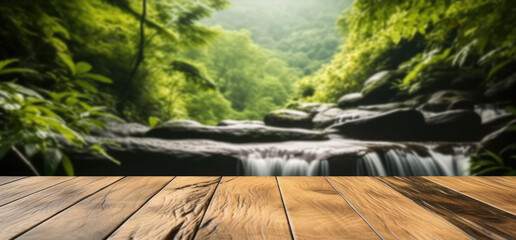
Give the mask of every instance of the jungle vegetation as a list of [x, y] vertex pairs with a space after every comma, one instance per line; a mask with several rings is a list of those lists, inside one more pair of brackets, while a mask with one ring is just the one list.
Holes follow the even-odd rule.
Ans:
[[[122, 120], [153, 125], [172, 119], [191, 119], [213, 126], [223, 119], [262, 119], [265, 113], [283, 107], [291, 101], [316, 102], [334, 102], [344, 94], [357, 91], [368, 77], [381, 70], [398, 70], [403, 76], [394, 87], [402, 94], [413, 94], [429, 89], [451, 75], [474, 75], [483, 77], [485, 86], [492, 85], [514, 69], [516, 54], [516, 2], [509, 0], [452, 1], [448, 0], [395, 0], [391, 1], [361, 0], [306, 0], [264, 1], [242, 0], [106, 0], [42, 1], [25, 1], [3, 0], [0, 6], [0, 159], [10, 152], [35, 169], [45, 169], [40, 174], [52, 175], [60, 163], [68, 173], [73, 175], [72, 163], [62, 151], [64, 147], [106, 155], [101, 144], [84, 149], [86, 136], [92, 128], [101, 128], [108, 121]], [[63, 146], [59, 138], [65, 138], [68, 145]]]

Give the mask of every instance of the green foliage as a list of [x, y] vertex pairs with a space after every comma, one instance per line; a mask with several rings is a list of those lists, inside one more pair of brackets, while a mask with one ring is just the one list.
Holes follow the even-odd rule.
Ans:
[[232, 7], [225, 11], [215, 13], [212, 19], [204, 20], [209, 25], [220, 25], [226, 29], [235, 31], [250, 30], [252, 41], [264, 48], [272, 50], [292, 68], [297, 68], [300, 74], [308, 75], [320, 68], [322, 64], [330, 60], [333, 55], [338, 51], [340, 37], [335, 22], [342, 11], [350, 6], [353, 1], [347, 0], [329, 0], [313, 1], [283, 0], [279, 1], [273, 0], [232, 0]]
[[[478, 154], [473, 154], [470, 158], [470, 162], [471, 166], [469, 170], [472, 175], [479, 176], [497, 175], [510, 176], [516, 176], [516, 168], [508, 166], [508, 160], [512, 162], [516, 161], [516, 144], [512, 144], [503, 149], [498, 155], [488, 150]], [[502, 155], [509, 155], [509, 159], [504, 160]]]
[[214, 81], [218, 88], [218, 92], [202, 93], [195, 89], [190, 88], [186, 89], [185, 96], [189, 117], [201, 122], [209, 124], [215, 124], [224, 118], [243, 119], [262, 119], [263, 115], [274, 109], [284, 105], [293, 92], [293, 83], [298, 76], [294, 70], [288, 67], [287, 63], [275, 56], [273, 52], [268, 51], [253, 43], [248, 32], [244, 31], [239, 32], [225, 31], [219, 28], [220, 35], [209, 46], [204, 48], [192, 49], [184, 54], [184, 58], [197, 62], [202, 65], [206, 72]]
[[306, 100], [334, 101], [344, 94], [359, 90], [365, 80], [379, 70], [398, 69], [407, 75], [399, 85], [402, 91], [408, 91], [415, 84], [431, 87], [434, 72], [452, 71], [458, 74], [470, 72], [475, 69], [481, 77], [495, 81], [503, 77], [515, 61], [516, 17], [514, 13], [516, 2], [507, 0], [450, 1], [442, 0], [429, 1], [417, 0], [373, 1], [359, 0], [354, 2], [349, 12], [345, 12], [338, 22], [339, 28], [349, 32], [345, 41], [341, 47], [341, 52], [335, 55], [331, 64], [322, 68], [313, 77], [318, 84], [315, 94]]
[[[86, 146], [85, 137], [91, 128], [102, 128], [104, 124], [99, 117], [115, 117], [105, 112], [105, 108], [100, 106], [92, 106], [91, 96], [87, 92], [99, 92], [85, 75], [90, 71], [86, 63], [76, 64], [67, 56], [66, 69], [55, 69], [51, 72], [41, 74], [33, 70], [22, 68], [12, 68], [6, 67], [17, 60], [5, 60], [0, 62], [0, 75], [7, 75], [3, 78], [13, 80], [0, 82], [0, 159], [2, 159], [9, 150], [15, 150], [17, 146], [24, 146], [24, 156], [20, 151], [15, 151], [21, 159], [30, 159], [33, 163], [37, 161], [38, 157], [42, 158], [43, 171], [44, 175], [54, 175], [58, 167], [61, 163], [67, 174], [74, 175], [72, 163], [69, 158], [64, 154], [62, 149], [69, 151], [79, 151]], [[42, 81], [54, 80], [59, 83], [59, 91], [50, 91], [37, 87], [28, 88], [17, 83], [22, 81], [31, 86], [34, 79]], [[94, 145], [91, 153], [106, 154], [100, 145]], [[82, 90], [82, 83], [87, 83], [92, 89]], [[68, 145], [63, 147], [63, 142], [57, 138], [62, 136]], [[118, 163], [119, 162], [108, 156], [108, 159]]]

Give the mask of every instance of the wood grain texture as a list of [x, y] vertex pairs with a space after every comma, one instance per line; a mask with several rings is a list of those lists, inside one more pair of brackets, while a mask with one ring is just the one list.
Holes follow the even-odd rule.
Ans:
[[202, 218], [219, 181], [221, 177], [177, 177], [158, 193], [116, 231], [108, 239], [192, 239], [200, 224]]
[[1, 238], [12, 238], [28, 230], [43, 221], [49, 218], [95, 192], [121, 178], [119, 177], [78, 177], [46, 189], [4, 206], [0, 208], [0, 234]]
[[426, 178], [473, 198], [504, 210], [516, 216], [516, 188], [496, 183], [480, 177], [471, 177], [467, 178], [459, 177], [426, 177]]
[[420, 205], [436, 213], [466, 233], [475, 238], [480, 239], [513, 239], [516, 234], [516, 216], [464, 195], [422, 177], [380, 177], [379, 180], [385, 183], [405, 196], [411, 199]]
[[71, 177], [29, 177], [0, 186], [0, 206], [4, 205], [11, 202], [26, 196], [47, 188], [71, 179]]
[[41, 240], [48, 239], [102, 239], [108, 236], [150, 198], [170, 181], [173, 177], [127, 177], [96, 193], [39, 225], [19, 237], [19, 239], [37, 239]]
[[405, 197], [396, 191], [373, 178], [367, 177], [327, 177], [328, 180], [343, 196], [377, 231], [384, 239], [471, 239], [441, 218], [423, 208], [411, 200]]
[[18, 176], [0, 176], [0, 185], [3, 185], [14, 181], [19, 180], [23, 178], [24, 178], [26, 177]]
[[516, 188], [516, 177], [508, 177], [490, 176], [484, 176], [480, 178], [487, 180], [506, 186], [514, 188]]
[[278, 239], [292, 239], [285, 211], [277, 183], [276, 179], [272, 177], [224, 177], [219, 185], [207, 211], [195, 239]]
[[378, 235], [371, 228], [347, 203], [333, 188], [324, 177], [278, 177], [279, 186], [282, 194], [293, 234], [295, 239], [379, 239]]

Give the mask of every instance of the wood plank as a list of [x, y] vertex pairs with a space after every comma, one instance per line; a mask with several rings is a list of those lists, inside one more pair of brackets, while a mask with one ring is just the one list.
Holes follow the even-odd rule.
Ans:
[[108, 239], [192, 239], [198, 227], [220, 179], [220, 177], [177, 177], [156, 195], [116, 231]]
[[279, 186], [282, 194], [293, 234], [295, 239], [379, 239], [378, 235], [372, 229], [333, 188], [324, 177], [278, 177]]
[[64, 182], [31, 195], [7, 205], [0, 207], [0, 235], [3, 238], [12, 238], [28, 230], [43, 221], [49, 218], [95, 192], [121, 178], [119, 177], [76, 177], [69, 181]]
[[37, 226], [19, 237], [19, 239], [102, 239], [108, 236], [150, 198], [170, 181], [173, 177], [127, 177], [96, 193]]
[[514, 188], [516, 188], [516, 177], [512, 177], [506, 176], [508, 177], [496, 176], [483, 176], [482, 178], [502, 185]]
[[26, 196], [47, 188], [71, 179], [71, 177], [29, 177], [0, 186], [0, 206], [2, 206]]
[[26, 177], [21, 176], [0, 176], [0, 185], [3, 185], [14, 181], [19, 180]]
[[377, 178], [381, 181], [385, 183], [405, 196], [411, 199], [420, 205], [436, 213], [471, 236], [478, 239], [512, 239], [516, 234], [516, 216], [464, 195], [422, 177], [390, 177], [388, 178]]
[[377, 231], [384, 239], [471, 239], [441, 218], [430, 212], [391, 188], [371, 177], [326, 177], [329, 181], [342, 195]]
[[459, 192], [470, 197], [506, 211], [516, 216], [516, 188], [511, 187], [490, 181], [481, 177], [470, 177], [466, 178], [460, 177], [426, 177], [429, 179], [440, 184]]
[[195, 239], [287, 239], [292, 239], [286, 215], [276, 179], [273, 177], [224, 177], [219, 185], [207, 211], [200, 228]]

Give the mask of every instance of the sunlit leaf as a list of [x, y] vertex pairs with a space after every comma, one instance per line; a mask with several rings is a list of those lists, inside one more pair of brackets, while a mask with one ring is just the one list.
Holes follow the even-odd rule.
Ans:
[[84, 74], [83, 77], [94, 80], [100, 82], [104, 83], [108, 83], [108, 84], [112, 83], [112, 80], [104, 76], [98, 74], [86, 73], [88, 74]]
[[78, 62], [75, 66], [76, 74], [78, 75], [83, 74], [89, 72], [92, 68], [92, 67], [89, 63], [83, 62]]
[[76, 73], [75, 65], [70, 55], [63, 53], [59, 53], [58, 56], [61, 61], [68, 67], [68, 69], [72, 75], [75, 75]]
[[68, 156], [63, 154], [62, 159], [62, 164], [65, 171], [68, 176], [75, 176], [74, 169], [72, 162], [68, 157]]

